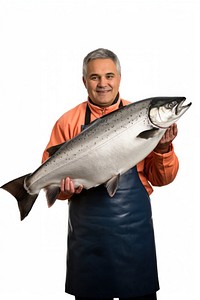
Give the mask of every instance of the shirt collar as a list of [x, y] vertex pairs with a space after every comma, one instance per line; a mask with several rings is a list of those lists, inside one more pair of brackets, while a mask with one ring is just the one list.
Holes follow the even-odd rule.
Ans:
[[96, 118], [98, 118], [113, 111], [114, 111], [119, 108], [120, 101], [121, 101], [119, 93], [118, 93], [112, 105], [111, 105], [107, 107], [100, 107], [94, 104], [90, 98], [88, 96], [88, 105], [91, 111], [91, 113], [93, 116], [91, 121]]

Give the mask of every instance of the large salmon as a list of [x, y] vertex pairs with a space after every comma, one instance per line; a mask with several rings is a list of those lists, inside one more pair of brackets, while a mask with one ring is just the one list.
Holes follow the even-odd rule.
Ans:
[[146, 157], [156, 146], [164, 133], [168, 127], [179, 119], [192, 104], [183, 105], [186, 97], [155, 97], [136, 102], [130, 104], [96, 120], [86, 129], [81, 133], [72, 139], [62, 144], [48, 149], [51, 157], [32, 173], [13, 180], [7, 183], [1, 187], [12, 194], [17, 199], [22, 221], [28, 215], [41, 189], [45, 188], [48, 205], [51, 206], [55, 201], [60, 191], [60, 184], [62, 179], [68, 176], [73, 180], [76, 187], [82, 185], [86, 190], [104, 183], [110, 196], [113, 196], [117, 188], [119, 176], [134, 166]]

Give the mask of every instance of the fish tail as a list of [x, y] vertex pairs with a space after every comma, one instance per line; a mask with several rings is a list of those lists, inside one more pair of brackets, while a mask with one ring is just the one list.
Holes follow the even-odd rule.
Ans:
[[28, 215], [33, 206], [35, 201], [38, 196], [38, 194], [32, 194], [34, 195], [29, 194], [25, 188], [24, 187], [24, 181], [27, 176], [31, 174], [27, 174], [27, 175], [22, 176], [11, 181], [0, 187], [3, 189], [7, 191], [15, 197], [18, 203], [19, 211], [20, 211], [21, 221]]

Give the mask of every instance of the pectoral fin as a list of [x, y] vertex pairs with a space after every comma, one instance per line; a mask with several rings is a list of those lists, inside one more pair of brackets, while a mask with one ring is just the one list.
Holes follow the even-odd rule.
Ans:
[[154, 128], [147, 130], [140, 133], [137, 137], [144, 139], [146, 139], [153, 138], [157, 133], [159, 129], [159, 128], [152, 127]]
[[118, 186], [120, 175], [119, 173], [118, 175], [114, 176], [109, 180], [106, 182], [105, 186], [110, 197], [113, 197], [115, 194]]

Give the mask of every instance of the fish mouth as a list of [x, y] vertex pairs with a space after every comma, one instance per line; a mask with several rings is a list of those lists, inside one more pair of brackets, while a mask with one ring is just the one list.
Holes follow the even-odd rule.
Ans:
[[186, 99], [182, 100], [179, 104], [178, 102], [175, 108], [175, 113], [177, 116], [181, 114], [182, 115], [192, 104], [191, 102], [185, 105], [183, 105]]

